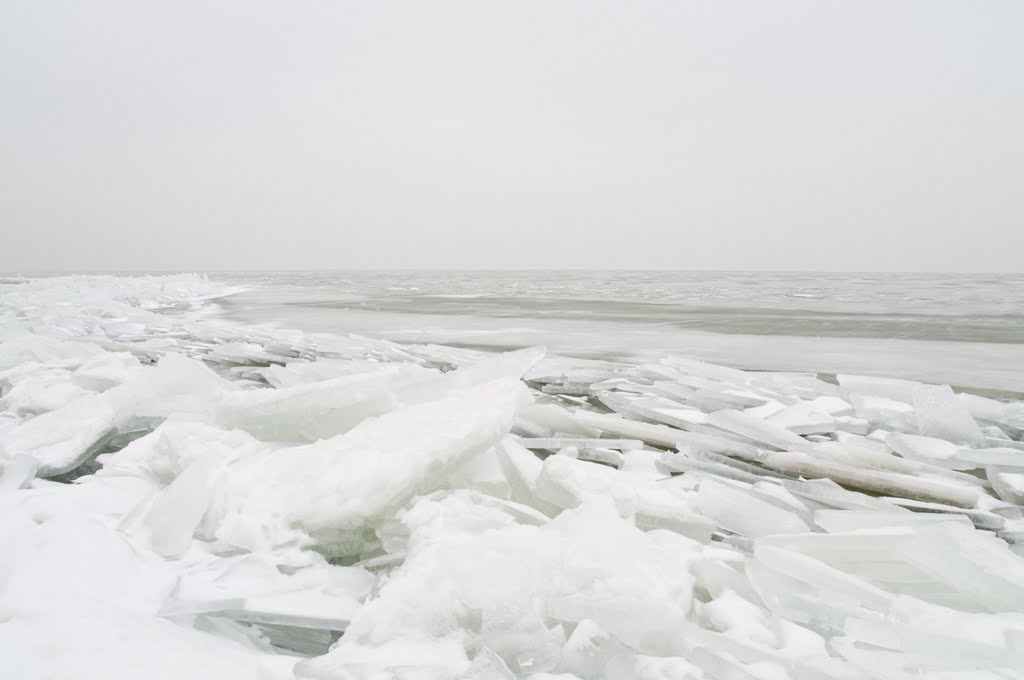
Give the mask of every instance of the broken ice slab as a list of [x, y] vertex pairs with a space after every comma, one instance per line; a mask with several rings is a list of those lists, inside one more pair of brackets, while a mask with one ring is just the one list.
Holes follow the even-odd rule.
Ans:
[[[895, 596], [864, 578], [791, 547], [786, 540], [790, 536], [776, 535], [756, 540], [754, 546], [754, 560], [745, 566], [753, 586], [769, 609], [778, 614], [799, 623], [821, 623], [841, 626], [847, 614], [867, 609], [886, 612], [894, 605]], [[830, 535], [826, 534], [805, 534], [813, 537]]]
[[850, 394], [873, 395], [891, 400], [899, 401], [909, 405], [913, 402], [913, 394], [916, 389], [924, 384], [902, 379], [842, 374], [838, 374], [836, 378], [839, 383], [841, 390], [848, 399]]
[[696, 389], [723, 384], [718, 381], [696, 376], [684, 374], [667, 366], [652, 364], [642, 364], [629, 371], [630, 377], [651, 386], [660, 385], [666, 388], [677, 387], [685, 393], [691, 393]]
[[537, 456], [510, 437], [506, 437], [495, 449], [496, 456], [508, 482], [510, 490], [510, 496], [513, 501], [535, 508], [547, 516], [555, 516], [562, 509], [541, 499], [537, 491], [537, 481], [541, 473], [543, 464]]
[[521, 414], [516, 416], [511, 433], [520, 437], [531, 438], [545, 438], [552, 436], [552, 430], [528, 419], [524, 417]]
[[998, 466], [1008, 468], [1014, 468], [1024, 473], [1024, 451], [1007, 447], [974, 449], [961, 447], [956, 451], [955, 458], [974, 467]]
[[994, 491], [1004, 501], [1018, 505], [1024, 506], [1024, 472], [1018, 468], [1005, 468], [997, 466], [991, 466], [986, 469], [986, 475], [991, 484]]
[[919, 477], [905, 474], [866, 469], [846, 464], [816, 459], [800, 453], [782, 452], [767, 452], [758, 462], [773, 469], [807, 478], [827, 478], [847, 488], [883, 496], [895, 496], [924, 501], [945, 503], [962, 507], [973, 507], [978, 501], [978, 491], [966, 485], [952, 481]]
[[1001, 448], [1013, 448], [1024, 451], [1024, 441], [1019, 441], [1010, 439], [987, 437], [986, 440], [986, 447]]
[[316, 629], [270, 624], [253, 624], [256, 629], [260, 631], [274, 647], [312, 657], [326, 654], [330, 648], [340, 637], [340, 632], [327, 629]]
[[584, 370], [602, 374], [606, 379], [616, 377], [621, 370], [631, 368], [628, 364], [597, 360], [565, 357], [551, 354], [547, 354], [526, 371], [522, 376], [523, 380], [530, 382], [558, 382], [563, 380], [568, 373]]
[[545, 347], [530, 347], [491, 355], [478, 361], [460, 366], [457, 370], [445, 374], [440, 382], [448, 389], [465, 389], [508, 377], [519, 379], [545, 356], [546, 351]]
[[366, 570], [372, 572], [380, 570], [387, 570], [398, 566], [404, 562], [408, 555], [404, 550], [403, 552], [387, 553], [363, 559], [352, 565]]
[[587, 438], [596, 438], [599, 434], [599, 430], [582, 424], [567, 410], [560, 406], [552, 404], [533, 404], [522, 409], [517, 417], [517, 421], [525, 423], [524, 427], [538, 431], [546, 431], [547, 434], [534, 436], [549, 436], [554, 432], [564, 432]]
[[38, 463], [35, 458], [24, 454], [20, 454], [5, 462], [0, 473], [0, 492], [13, 491], [27, 487], [36, 474]]
[[401, 405], [399, 391], [435, 378], [437, 374], [414, 364], [382, 364], [377, 368], [327, 380], [277, 389], [244, 390], [226, 394], [216, 409], [216, 420], [224, 426], [241, 429], [265, 440], [302, 443], [325, 439], [349, 430], [364, 419], [391, 411]]
[[769, 402], [771, 398], [746, 390], [742, 390], [709, 386], [696, 388], [684, 386], [674, 382], [656, 381], [645, 390], [650, 393], [668, 397], [690, 407], [703, 411], [711, 411], [724, 409], [745, 408], [761, 406]]
[[519, 438], [519, 444], [527, 449], [536, 450], [557, 450], [569, 447], [580, 449], [617, 449], [625, 451], [643, 448], [643, 442], [635, 439], [609, 439], [587, 438], [553, 437], [551, 438]]
[[955, 443], [933, 437], [903, 433], [892, 432], [886, 436], [885, 442], [894, 451], [905, 458], [960, 470], [970, 469], [977, 466], [956, 459], [956, 454], [959, 447]]
[[182, 554], [191, 546], [193, 535], [212, 499], [218, 471], [223, 464], [219, 456], [207, 454], [194, 462], [187, 468], [155, 499], [144, 520], [154, 552], [165, 557], [174, 557]]
[[673, 474], [693, 472], [752, 484], [758, 480], [759, 475], [746, 470], [723, 464], [721, 462], [698, 458], [687, 452], [681, 451], [678, 453], [664, 452], [659, 462], [659, 469], [668, 474]]
[[617, 508], [621, 514], [628, 515], [635, 511], [636, 489], [633, 481], [611, 469], [578, 461], [568, 456], [556, 455], [544, 460], [536, 483], [537, 495], [546, 502], [564, 509], [572, 509], [593, 498], [602, 496], [613, 498]]
[[594, 383], [590, 385], [592, 392], [603, 391], [642, 395], [650, 391], [650, 384], [638, 382], [627, 378], [615, 378]]
[[575, 419], [582, 424], [592, 427], [610, 434], [639, 439], [650, 445], [663, 448], [677, 448], [681, 446], [689, 446], [737, 456], [745, 460], [757, 460], [760, 456], [757, 447], [728, 438], [690, 432], [662, 425], [644, 423], [610, 414], [603, 414], [577, 409], [574, 413]]
[[979, 422], [977, 418], [975, 419], [985, 436], [986, 442], [990, 441], [993, 439], [1007, 439], [1014, 435], [1007, 432], [1008, 428], [1004, 429], [998, 426], [991, 424], [985, 424], [983, 421]]
[[624, 460], [623, 455], [620, 451], [609, 448], [586, 448], [582, 449], [573, 449], [578, 460], [600, 464], [617, 469], [621, 468]]
[[1024, 518], [1007, 521], [1005, 527], [996, 534], [1005, 541], [1019, 554], [1024, 550]]
[[665, 366], [670, 367], [686, 375], [699, 377], [733, 384], [742, 385], [748, 382], [750, 374], [740, 370], [696, 360], [676, 356], [662, 358], [661, 363]]
[[926, 523], [945, 522], [959, 523], [969, 527], [973, 526], [969, 518], [963, 514], [861, 511], [820, 509], [814, 513], [814, 522], [828, 533], [837, 533], [893, 527], [911, 527]]
[[[884, 667], [889, 673], [898, 672], [895, 667], [901, 663], [913, 667], [915, 674], [927, 675], [929, 671], [943, 671], [950, 674], [956, 671], [967, 672], [974, 678], [979, 670], [1002, 668], [1010, 669], [1024, 667], [1024, 648], [1009, 644], [1004, 634], [973, 636], [963, 627], [978, 623], [971, 620], [961, 620], [959, 625], [940, 632], [926, 630], [919, 617], [907, 620], [882, 620], [851, 617], [846, 622], [844, 633], [862, 649], [891, 650], [896, 653]], [[994, 678], [1007, 676], [993, 673]]]
[[490, 448], [471, 457], [461, 465], [450, 472], [449, 483], [452, 488], [473, 489], [489, 495], [501, 498], [508, 498], [510, 493], [510, 487], [494, 448]]
[[719, 526], [749, 538], [755, 538], [777, 533], [809, 532], [810, 528], [794, 513], [755, 497], [747, 490], [709, 479], [701, 480], [698, 492], [697, 503], [701, 513], [713, 519]]
[[415, 345], [415, 351], [418, 356], [428, 360], [430, 364], [443, 370], [450, 370], [480, 361], [492, 356], [492, 352], [434, 344]]
[[964, 405], [957, 397], [948, 385], [935, 386], [929, 385], [920, 385], [913, 390], [913, 401], [919, 434], [933, 437], [968, 446], [977, 447], [984, 445], [985, 437], [981, 430]]
[[621, 395], [607, 392], [597, 392], [596, 397], [610, 409], [633, 420], [658, 424], [663, 424], [689, 432], [727, 438], [748, 445], [750, 440], [740, 435], [704, 424], [707, 417], [702, 411], [662, 397], [648, 398], [625, 397]]
[[213, 363], [227, 363], [251, 365], [268, 365], [274, 363], [285, 364], [292, 357], [285, 357], [268, 352], [262, 345], [250, 342], [234, 341], [229, 341], [212, 348], [207, 354], [200, 357], [205, 361]]
[[325, 605], [323, 595], [319, 593], [289, 593], [285, 595], [258, 598], [203, 601], [168, 601], [160, 611], [160, 615], [170, 617], [184, 615], [202, 615], [226, 618], [242, 622], [343, 632], [350, 624], [350, 617], [327, 616], [307, 613], [323, 609]]
[[903, 498], [889, 498], [884, 500], [892, 505], [923, 513], [961, 514], [971, 520], [977, 529], [998, 531], [1006, 525], [1006, 519], [991, 512], [974, 508], [967, 508], [950, 505]]
[[786, 395], [801, 399], [813, 400], [819, 397], [839, 397], [839, 389], [836, 385], [822, 380], [814, 373], [774, 372], [753, 372], [748, 374], [750, 378], [750, 385], [762, 390], [770, 390], [782, 395]]
[[541, 387], [541, 391], [546, 394], [587, 397], [591, 396], [591, 389], [589, 383], [562, 383], [560, 384], [546, 384]]
[[191, 615], [201, 614], [228, 618], [239, 621], [304, 628], [343, 631], [375, 583], [375, 577], [365, 570], [355, 567], [338, 567], [319, 562], [303, 567], [281, 570], [272, 555], [245, 555], [237, 557], [223, 558], [189, 569], [182, 574], [172, 594], [159, 613], [164, 616]]
[[52, 477], [71, 471], [102, 450], [103, 446], [116, 434], [116, 424], [117, 410], [106, 394], [90, 395], [80, 398], [57, 410], [45, 413], [22, 423], [7, 433], [0, 445], [0, 458], [9, 459], [19, 455], [29, 455], [37, 461], [38, 467], [36, 474], [41, 477]]
[[[725, 455], [694, 447], [679, 448], [680, 454], [685, 453], [689, 458], [710, 461], [751, 474], [758, 479], [778, 479], [799, 480], [797, 476], [790, 475], [744, 460], [729, 455]], [[666, 453], [666, 457], [672, 453]]]
[[708, 541], [713, 527], [708, 520], [697, 513], [687, 492], [619, 472], [611, 468], [578, 461], [567, 456], [557, 455], [545, 459], [536, 486], [538, 496], [546, 502], [563, 509], [572, 509], [592, 500], [611, 499], [620, 515], [635, 518], [636, 527], [646, 530], [658, 528], [673, 531], [704, 542]]
[[833, 416], [844, 416], [853, 415], [854, 411], [853, 405], [846, 400], [836, 396], [820, 396], [805, 402], [815, 410]]
[[618, 469], [622, 472], [654, 483], [666, 479], [666, 473], [660, 468], [659, 459], [664, 452], [647, 449], [638, 449], [620, 454], [622, 462]]
[[755, 417], [741, 411], [725, 410], [709, 414], [705, 422], [718, 428], [744, 436], [754, 442], [776, 449], [790, 451], [808, 451], [814, 446], [802, 438], [783, 427]]
[[815, 457], [821, 461], [840, 463], [868, 470], [918, 476], [939, 478], [970, 487], [984, 487], [984, 480], [972, 475], [924, 462], [906, 459], [886, 453], [880, 453], [867, 448], [843, 445], [832, 441], [816, 444], [814, 451]]
[[[769, 677], [792, 677], [791, 672], [800, 661], [766, 645], [763, 639], [756, 643], [746, 636], [740, 637], [690, 624], [680, 634], [692, 648], [686, 651], [686, 658], [691, 665], [697, 667], [693, 675], [682, 677], [699, 678], [734, 678], [746, 680], [756, 680], [758, 676], [754, 670], [762, 672], [771, 668]], [[761, 613], [760, 608], [751, 606], [748, 614]], [[735, 606], [739, 603], [734, 600], [729, 603]]]
[[317, 382], [364, 372], [371, 372], [380, 368], [381, 362], [362, 359], [343, 360], [335, 359], [320, 359], [316, 361], [293, 361], [284, 366], [276, 365], [257, 369], [269, 384], [276, 388], [292, 387], [297, 385]]
[[917, 427], [913, 407], [904, 402], [875, 395], [852, 393], [849, 398], [855, 409], [855, 416], [860, 419], [869, 421], [877, 427], [881, 426], [889, 430], [904, 431], [916, 431]]
[[835, 427], [837, 431], [849, 433], [862, 436], [867, 434], [872, 430], [868, 420], [851, 416], [835, 416]]
[[34, 364], [29, 364], [0, 372], [0, 411], [13, 418], [24, 418], [59, 409], [76, 400], [92, 393], [88, 390], [74, 383], [71, 371], [61, 367], [51, 367]]
[[771, 400], [759, 406], [748, 408], [744, 410], [750, 415], [763, 419], [767, 418], [773, 414], [787, 408], [787, 404], [775, 400]]
[[836, 422], [833, 416], [821, 410], [812, 402], [801, 402], [787, 407], [770, 415], [766, 418], [767, 422], [783, 427], [796, 435], [826, 434], [836, 431]]
[[512, 518], [521, 525], [541, 526], [549, 521], [550, 517], [533, 506], [489, 495], [474, 490], [459, 489], [455, 490], [445, 490], [423, 497], [441, 500], [451, 497], [461, 501], [468, 501], [474, 508], [496, 510]]
[[798, 497], [783, 486], [781, 480], [766, 478], [756, 482], [749, 488], [749, 492], [752, 496], [796, 515], [809, 526], [813, 526], [813, 512], [822, 506], [805, 498]]
[[[361, 644], [353, 642], [345, 635], [328, 654], [301, 661], [293, 666], [292, 673], [295, 680], [463, 680], [471, 668], [463, 643], [453, 637], [390, 639], [374, 644]], [[508, 680], [504, 676], [484, 676], [480, 679], [471, 677], [466, 680]], [[533, 680], [544, 680], [543, 676], [532, 675]]]
[[943, 522], [909, 527], [840, 533], [775, 535], [763, 538], [758, 543], [797, 551], [850, 573], [863, 577], [893, 593], [909, 595], [926, 601], [967, 611], [1016, 612], [1024, 610], [1024, 561], [1010, 551], [1002, 540], [961, 524]]
[[1005, 402], [966, 393], [961, 393], [956, 396], [973, 417], [977, 420], [997, 425], [1007, 431], [1016, 431], [1018, 437], [1024, 427], [1024, 401]]
[[260, 369], [254, 368], [247, 366], [240, 366], [236, 367], [229, 367], [226, 372], [221, 372], [235, 384], [247, 387], [261, 388], [266, 387], [267, 382]]
[[142, 368], [140, 362], [133, 354], [125, 352], [103, 352], [84, 362], [72, 375], [73, 382], [82, 387], [93, 391], [100, 392], [125, 382], [139, 374]]
[[779, 483], [787, 490], [800, 498], [815, 502], [829, 508], [853, 510], [864, 510], [885, 512], [900, 511], [899, 507], [887, 501], [857, 491], [847, 490], [829, 478], [817, 478], [808, 480], [781, 479]]
[[224, 511], [215, 532], [218, 538], [251, 549], [281, 545], [309, 539], [322, 550], [334, 556], [364, 554], [367, 531], [375, 523], [389, 516], [414, 496], [447, 487], [451, 471], [505, 438], [519, 409], [531, 400], [526, 386], [519, 379], [505, 378], [438, 399], [393, 411], [376, 418], [365, 420], [347, 433], [317, 443], [237, 460], [228, 469], [218, 497]]
[[856, 450], [861, 449], [867, 450], [879, 454], [888, 454], [891, 450], [890, 446], [884, 441], [881, 441], [860, 435], [842, 431], [837, 431], [834, 435], [835, 440], [842, 444], [847, 448]]

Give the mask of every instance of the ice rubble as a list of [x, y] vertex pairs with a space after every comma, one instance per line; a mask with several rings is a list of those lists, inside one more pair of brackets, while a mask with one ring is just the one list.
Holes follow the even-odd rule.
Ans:
[[218, 298], [232, 291], [197, 276], [152, 278], [77, 277], [34, 280], [0, 289], [0, 651], [5, 673], [17, 678], [241, 678], [493, 680], [596, 679], [1024, 677], [1024, 405], [902, 380], [840, 375], [834, 383], [812, 374], [746, 372], [674, 356], [644, 366], [550, 356], [537, 349], [496, 354], [228, 324], [215, 315]]

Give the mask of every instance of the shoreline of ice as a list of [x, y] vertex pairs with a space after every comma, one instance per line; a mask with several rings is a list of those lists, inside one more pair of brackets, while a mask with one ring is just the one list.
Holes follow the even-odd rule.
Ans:
[[186, 275], [159, 277], [77, 276], [0, 285], [0, 659], [17, 678], [299, 678], [305, 680], [548, 680], [597, 679], [1024, 677], [1024, 401], [1002, 401], [905, 380], [839, 375], [835, 385], [809, 373], [744, 371], [673, 356], [646, 365], [574, 359], [532, 348], [501, 354], [234, 323], [217, 316], [216, 301], [236, 289]]
[[1024, 397], [1024, 344], [1007, 340], [995, 342], [908, 337], [897, 327], [886, 329], [894, 335], [872, 336], [879, 329], [857, 336], [818, 335], [814, 329], [795, 324], [782, 335], [778, 326], [759, 333], [748, 323], [748, 332], [716, 332], [701, 325], [690, 326], [685, 315], [672, 322], [673, 314], [649, 303], [651, 315], [643, 320], [605, 319], [574, 313], [574, 300], [551, 301], [555, 309], [566, 309], [566, 318], [557, 317], [552, 309], [539, 316], [531, 311], [529, 298], [512, 299], [495, 316], [474, 306], [451, 306], [437, 312], [427, 297], [423, 311], [413, 311], [420, 297], [376, 307], [387, 299], [352, 300], [336, 290], [257, 288], [224, 301], [224, 316], [243, 323], [271, 323], [327, 333], [338, 329], [406, 344], [441, 344], [494, 352], [541, 345], [560, 355], [635, 363], [657, 363], [661, 358], [684, 352], [690, 357], [750, 370], [798, 371], [832, 375], [853, 373], [949, 384], [983, 394]]

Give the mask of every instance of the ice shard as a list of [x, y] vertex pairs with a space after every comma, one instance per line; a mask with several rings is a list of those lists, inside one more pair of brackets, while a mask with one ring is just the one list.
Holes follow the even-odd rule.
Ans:
[[224, 464], [220, 458], [214, 455], [207, 455], [195, 461], [170, 484], [154, 501], [146, 515], [144, 523], [150, 535], [150, 539], [154, 552], [165, 557], [173, 557], [183, 554], [191, 544], [194, 532], [211, 502], [219, 473]]
[[705, 422], [718, 428], [744, 436], [752, 441], [771, 448], [789, 451], [799, 451], [811, 449], [811, 444], [804, 439], [778, 424], [757, 418], [741, 411], [726, 410], [715, 412], [709, 415]]
[[759, 499], [743, 489], [707, 479], [701, 482], [697, 502], [700, 512], [711, 518], [721, 527], [750, 538], [756, 538], [777, 533], [809, 532], [809, 527], [795, 514]]
[[254, 548], [297, 540], [303, 536], [342, 555], [361, 550], [363, 529], [417, 493], [443, 487], [451, 469], [493, 446], [508, 433], [517, 410], [529, 401], [521, 382], [508, 379], [488, 383], [454, 396], [401, 409], [364, 422], [346, 434], [306, 446], [248, 457], [227, 468], [222, 487], [222, 517], [217, 534], [223, 539]]
[[913, 398], [919, 433], [926, 436], [932, 436], [963, 445], [976, 447], [984, 444], [984, 435], [966, 408], [956, 396], [949, 386], [932, 386], [922, 385], [914, 389]]
[[318, 382], [300, 384], [286, 388], [241, 391], [226, 396], [217, 407], [215, 420], [223, 426], [240, 428], [260, 438], [272, 441], [306, 443], [328, 438], [347, 431], [365, 419], [385, 413], [401, 406], [403, 402], [401, 392], [404, 388], [435, 378], [435, 373], [416, 365], [384, 364], [376, 368]]

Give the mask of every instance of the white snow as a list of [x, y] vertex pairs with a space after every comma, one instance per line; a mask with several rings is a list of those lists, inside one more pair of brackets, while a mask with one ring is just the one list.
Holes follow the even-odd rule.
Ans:
[[839, 375], [838, 386], [815, 374], [743, 371], [678, 356], [642, 365], [561, 357], [533, 348], [501, 354], [227, 322], [217, 315], [217, 300], [234, 290], [195, 276], [139, 277], [53, 277], [0, 286], [0, 676], [22, 679], [601, 680], [1024, 677], [1024, 404], [906, 380]]

